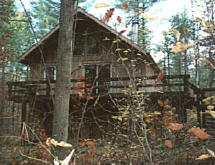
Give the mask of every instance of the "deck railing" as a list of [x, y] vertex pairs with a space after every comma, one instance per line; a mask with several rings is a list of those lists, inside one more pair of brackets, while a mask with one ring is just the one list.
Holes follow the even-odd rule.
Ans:
[[[95, 79], [91, 84], [87, 83], [85, 79], [71, 79], [71, 94], [76, 94], [81, 91], [84, 92], [91, 90], [93, 90], [92, 94], [93, 93], [122, 93], [123, 89], [129, 88], [132, 86], [139, 90], [145, 90], [148, 92], [152, 92], [159, 91], [163, 92], [168, 91], [185, 91], [187, 83], [189, 79], [189, 75], [164, 75], [162, 80], [158, 80], [157, 76], [141, 77], [130, 78], [128, 77], [113, 77], [106, 81], [98, 79]], [[37, 81], [26, 81], [12, 82], [8, 82], [8, 90], [9, 98], [18, 97], [23, 97], [31, 94], [42, 95], [54, 95], [54, 88], [56, 81], [54, 80], [46, 81], [48, 80], [39, 80]]]

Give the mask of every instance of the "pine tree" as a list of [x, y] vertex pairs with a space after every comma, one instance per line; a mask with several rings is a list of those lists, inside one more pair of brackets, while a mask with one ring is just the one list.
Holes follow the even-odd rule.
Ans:
[[[148, 20], [138, 13], [144, 13], [150, 9], [155, 3], [162, 1], [163, 0], [130, 0], [126, 1], [120, 0], [120, 1], [121, 2], [116, 5], [118, 8], [122, 8], [123, 7], [122, 3], [127, 3], [128, 7], [129, 16], [128, 17], [128, 22], [131, 23], [133, 28], [132, 33], [129, 34], [129, 36], [143, 48], [145, 49], [149, 48], [147, 46], [149, 45], [150, 41], [148, 38], [150, 32], [149, 29], [147, 29], [146, 25], [148, 21]], [[136, 33], [138, 34], [135, 34]], [[135, 36], [136, 35], [138, 36]]]
[[[34, 27], [37, 33], [37, 36], [40, 38], [44, 36], [47, 33], [53, 28], [57, 25], [59, 24], [60, 6], [60, 0], [34, 0], [31, 2], [32, 10], [31, 14], [35, 23], [34, 22]], [[77, 3], [81, 3], [87, 1], [85, 0], [77, 0], [75, 2]], [[75, 5], [76, 7], [76, 4]]]
[[170, 20], [171, 24], [171, 28], [169, 32], [164, 32], [164, 42], [159, 46], [159, 50], [162, 51], [165, 55], [164, 59], [163, 66], [165, 73], [172, 74], [188, 74], [188, 68], [191, 64], [191, 62], [192, 62], [188, 53], [187, 50], [181, 51], [183, 52], [173, 53], [172, 50], [173, 46], [174, 46], [178, 43], [183, 43], [188, 45], [191, 41], [192, 39], [192, 35], [190, 32], [192, 22], [188, 17], [186, 13], [186, 11], [184, 11], [184, 13], [173, 16]]
[[40, 1], [35, 0], [31, 2], [32, 8], [32, 16], [36, 23], [34, 23], [34, 26], [37, 33], [37, 35], [40, 39], [43, 36], [53, 28], [59, 23], [59, 14], [60, 4], [57, 0], [56, 2], [52, 0], [38, 0]]

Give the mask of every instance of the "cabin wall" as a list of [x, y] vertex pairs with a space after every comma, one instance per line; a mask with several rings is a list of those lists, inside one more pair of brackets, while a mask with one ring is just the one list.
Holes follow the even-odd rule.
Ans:
[[[146, 65], [145, 63], [137, 61], [132, 63], [132, 61], [137, 53], [141, 53], [123, 41], [121, 41], [118, 43], [114, 43], [117, 37], [102, 27], [98, 25], [94, 22], [90, 20], [85, 17], [82, 21], [78, 22], [75, 35], [76, 42], [75, 40], [74, 45], [74, 53], [72, 61], [72, 70], [71, 79], [78, 79], [85, 78], [85, 67], [89, 65], [99, 65], [110, 64], [111, 77], [137, 77], [151, 76], [155, 74], [154, 70], [151, 65]], [[43, 51], [46, 68], [51, 67], [56, 67], [57, 61], [57, 48], [58, 32], [45, 42], [43, 46]], [[31, 80], [45, 80], [46, 76], [45, 72], [44, 63], [42, 59], [36, 60], [32, 56], [30, 66]], [[110, 82], [110, 86], [127, 86], [132, 82], [128, 81], [119, 81], [115, 82]], [[75, 82], [73, 82], [70, 84], [74, 87], [83, 86], [83, 84]], [[117, 93], [121, 92], [121, 89], [112, 89], [112, 93]], [[156, 83], [152, 80], [147, 80], [143, 82], [146, 84], [150, 83]], [[129, 59], [126, 61], [120, 61], [118, 57], [127, 58]], [[71, 94], [74, 94], [80, 91], [71, 90]], [[121, 48], [121, 52], [116, 51], [117, 48]], [[129, 50], [129, 53], [124, 53], [124, 50]], [[140, 57], [144, 59], [144, 56]], [[54, 84], [51, 86], [54, 87]], [[86, 24], [88, 25], [86, 28]]]

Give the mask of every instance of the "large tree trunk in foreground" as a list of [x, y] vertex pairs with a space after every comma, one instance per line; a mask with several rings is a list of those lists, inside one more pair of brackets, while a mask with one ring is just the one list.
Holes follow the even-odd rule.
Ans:
[[[71, 75], [72, 55], [72, 47], [73, 19], [74, 5], [73, 7], [74, 1], [72, 0], [61, 0], [60, 24], [57, 53], [57, 77], [55, 89], [55, 98], [53, 118], [53, 124], [52, 135], [55, 140], [60, 141], [67, 141], [68, 137], [69, 117], [69, 103], [70, 97], [71, 81], [70, 83]], [[65, 155], [63, 149], [57, 149], [57, 155], [60, 160], [64, 159]]]

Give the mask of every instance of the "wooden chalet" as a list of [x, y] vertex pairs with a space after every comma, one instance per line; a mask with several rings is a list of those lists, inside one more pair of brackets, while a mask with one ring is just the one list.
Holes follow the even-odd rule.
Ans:
[[[105, 125], [106, 129], [112, 129], [108, 124], [111, 119], [112, 113], [116, 112], [116, 109], [110, 100], [123, 96], [124, 90], [132, 86], [144, 91], [157, 93], [162, 92], [166, 92], [164, 95], [168, 98], [178, 98], [173, 100], [175, 106], [182, 111], [179, 112], [185, 122], [186, 118], [186, 109], [190, 108], [191, 102], [197, 105], [197, 95], [190, 96], [189, 89], [198, 93], [198, 88], [189, 85], [189, 75], [169, 76], [164, 76], [161, 82], [156, 79], [161, 71], [149, 53], [142, 49], [138, 45], [122, 35], [92, 15], [79, 8], [75, 14], [75, 26], [74, 49], [72, 62], [71, 85], [71, 117], [70, 121], [73, 126], [71, 129], [71, 135], [74, 135], [80, 121], [82, 109], [87, 107], [86, 117], [80, 134], [81, 138], [86, 138], [98, 136], [102, 134], [98, 125]], [[57, 49], [58, 41], [59, 25], [53, 29], [35, 45], [27, 51], [24, 55], [20, 57], [19, 62], [24, 64], [29, 67], [29, 75], [27, 81], [13, 82], [8, 82], [9, 98], [22, 112], [22, 121], [28, 122], [33, 120], [32, 115], [40, 118], [41, 123], [46, 129], [48, 134], [51, 135], [52, 113], [53, 107], [54, 89], [56, 77]], [[161, 95], [154, 96], [155, 99], [160, 99]], [[97, 107], [97, 110], [92, 112], [89, 110]], [[96, 122], [95, 115], [98, 119]]]

